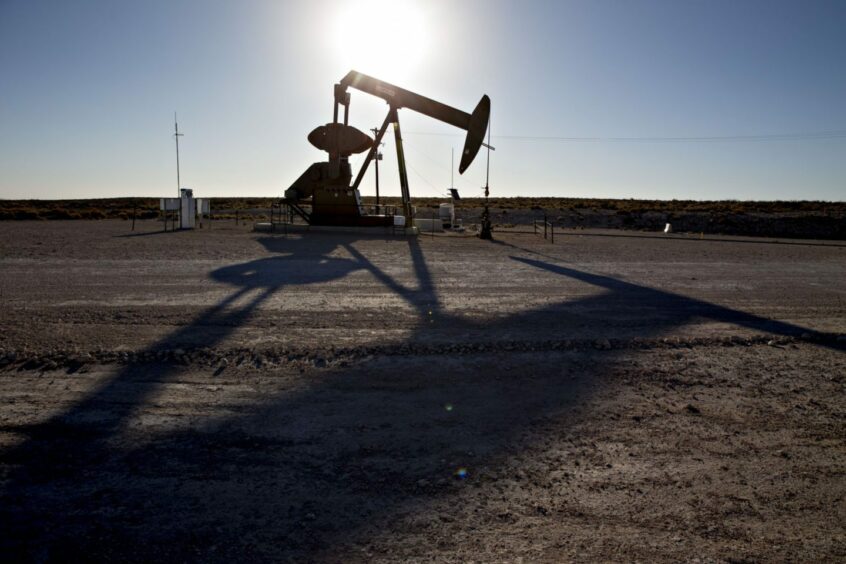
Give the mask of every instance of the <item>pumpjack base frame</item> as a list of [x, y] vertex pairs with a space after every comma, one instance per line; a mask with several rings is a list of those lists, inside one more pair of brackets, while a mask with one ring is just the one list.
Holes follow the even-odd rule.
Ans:
[[[390, 227], [395, 226], [395, 206], [377, 205], [356, 205], [351, 207], [355, 213], [349, 213], [349, 206], [316, 206], [311, 202], [286, 199], [277, 200], [271, 207], [271, 222], [275, 224], [277, 216], [280, 223], [293, 224], [296, 216], [311, 225], [329, 226]], [[346, 213], [330, 213], [340, 208]]]

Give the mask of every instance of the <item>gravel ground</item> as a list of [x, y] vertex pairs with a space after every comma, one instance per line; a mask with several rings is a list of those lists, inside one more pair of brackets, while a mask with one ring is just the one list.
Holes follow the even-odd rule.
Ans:
[[288, 237], [254, 233], [230, 222], [194, 232], [160, 233], [156, 222], [140, 222], [132, 234], [127, 221], [0, 222], [0, 552], [5, 560], [48, 561], [584, 561], [702, 562], [839, 561], [846, 559], [846, 400], [846, 245], [828, 242], [653, 235], [587, 230], [557, 232], [555, 245], [530, 235], [498, 234], [496, 243], [449, 235], [412, 239], [314, 233]]

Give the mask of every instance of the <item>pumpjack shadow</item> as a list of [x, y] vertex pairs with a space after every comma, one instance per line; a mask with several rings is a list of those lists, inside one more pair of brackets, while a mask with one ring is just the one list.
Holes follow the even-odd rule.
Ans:
[[[432, 499], [456, 494], [453, 488], [420, 491], [419, 481], [452, 474], [443, 461], [469, 463], [455, 458], [474, 450], [474, 464], [498, 465], [521, 450], [521, 437], [534, 417], [561, 417], [594, 389], [596, 377], [625, 352], [609, 351], [598, 360], [572, 366], [584, 376], [577, 382], [559, 377], [562, 365], [531, 364], [537, 378], [526, 378], [518, 371], [509, 377], [488, 378], [481, 374], [441, 377], [401, 370], [415, 359], [396, 359], [399, 369], [386, 374], [378, 361], [317, 375], [311, 385], [211, 419], [147, 435], [133, 431], [132, 420], [186, 369], [177, 365], [125, 366], [78, 402], [40, 424], [16, 429], [26, 439], [2, 452], [0, 460], [8, 469], [0, 499], [0, 547], [7, 558], [23, 560], [78, 559], [243, 561], [317, 558], [327, 546], [368, 540], [375, 524], [394, 514], [424, 510]], [[260, 240], [272, 256], [212, 271], [209, 278], [234, 288], [225, 299], [148, 349], [219, 345], [271, 297], [293, 286], [323, 283], [366, 271], [408, 305], [421, 321], [407, 343], [431, 337], [428, 320], [433, 314], [447, 335], [463, 335], [475, 342], [492, 342], [502, 335], [540, 327], [552, 338], [567, 338], [586, 309], [601, 315], [621, 307], [639, 311], [654, 320], [640, 329], [653, 337], [673, 330], [696, 318], [711, 318], [785, 336], [809, 331], [805, 328], [548, 262], [516, 256], [510, 258], [541, 273], [578, 280], [607, 290], [600, 295], [526, 311], [492, 323], [478, 323], [444, 311], [419, 242], [407, 240], [416, 287], [401, 284], [357, 247], [355, 237], [315, 236], [300, 240], [267, 237]], [[463, 408], [445, 416], [442, 406], [450, 402]], [[544, 393], [518, 393], [534, 387]], [[350, 258], [335, 256], [342, 248]]]

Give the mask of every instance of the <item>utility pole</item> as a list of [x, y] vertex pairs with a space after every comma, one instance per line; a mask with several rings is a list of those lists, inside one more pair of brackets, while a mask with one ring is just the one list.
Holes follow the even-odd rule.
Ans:
[[177, 114], [174, 111], [174, 119], [175, 133], [174, 135], [176, 147], [176, 155], [177, 177], [177, 197], [181, 197], [181, 184], [180, 180], [179, 159], [179, 137], [183, 136], [183, 134], [180, 134], [178, 130]]
[[[382, 155], [379, 151], [378, 145], [376, 148], [375, 165], [375, 171], [376, 199], [376, 212], [378, 216], [379, 210], [380, 201], [379, 184], [379, 162], [382, 158]], [[372, 128], [371, 130], [374, 134], [375, 137], [378, 137], [379, 128]]]

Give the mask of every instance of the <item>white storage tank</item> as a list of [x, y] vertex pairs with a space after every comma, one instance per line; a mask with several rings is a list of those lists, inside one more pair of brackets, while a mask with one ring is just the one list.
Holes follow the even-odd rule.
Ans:
[[189, 188], [182, 188], [180, 191], [180, 229], [193, 229], [195, 225], [196, 205], [193, 196], [193, 190]]
[[440, 204], [439, 211], [439, 216], [441, 220], [444, 227], [448, 229], [454, 225], [455, 221], [455, 215], [454, 204], [450, 203], [444, 203]]

